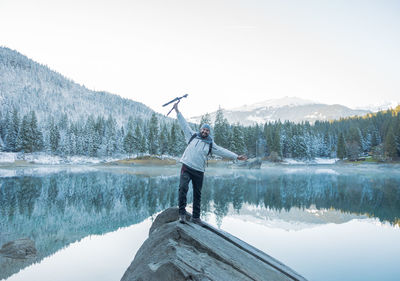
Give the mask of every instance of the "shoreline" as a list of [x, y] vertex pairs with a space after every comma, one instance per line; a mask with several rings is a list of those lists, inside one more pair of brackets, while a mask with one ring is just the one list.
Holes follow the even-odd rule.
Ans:
[[[122, 167], [147, 166], [175, 166], [179, 165], [179, 157], [174, 157], [167, 155], [147, 155], [136, 157], [126, 157], [121, 155], [121, 157], [112, 157], [102, 158], [82, 156], [61, 156], [42, 153], [37, 153], [27, 154], [7, 152], [0, 152], [0, 167], [17, 167], [54, 166], [67, 166], [82, 165], [87, 166]], [[384, 165], [395, 166], [400, 164], [400, 161], [381, 162], [368, 158], [362, 161], [358, 161], [340, 160], [336, 158], [317, 158], [309, 160], [305, 160], [289, 158], [286, 158], [281, 161], [275, 162], [263, 159], [261, 165], [282, 166], [343, 166], [379, 166]], [[228, 166], [235, 162], [222, 159], [210, 159], [207, 164], [211, 167], [223, 167]]]

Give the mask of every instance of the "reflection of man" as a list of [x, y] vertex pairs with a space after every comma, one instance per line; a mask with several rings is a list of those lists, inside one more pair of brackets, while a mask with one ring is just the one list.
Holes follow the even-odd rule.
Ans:
[[185, 138], [188, 144], [180, 160], [182, 166], [180, 175], [179, 194], [179, 217], [181, 223], [185, 223], [186, 217], [186, 210], [188, 186], [190, 181], [192, 181], [193, 189], [193, 207], [192, 222], [203, 225], [202, 221], [200, 219], [200, 211], [201, 193], [206, 161], [209, 154], [211, 153], [225, 158], [243, 160], [247, 160], [246, 155], [238, 155], [230, 151], [215, 144], [210, 135], [210, 126], [207, 124], [202, 124], [200, 132], [194, 132], [190, 127], [178, 109], [178, 104], [174, 103], [174, 108], [176, 112], [179, 123], [184, 133]]

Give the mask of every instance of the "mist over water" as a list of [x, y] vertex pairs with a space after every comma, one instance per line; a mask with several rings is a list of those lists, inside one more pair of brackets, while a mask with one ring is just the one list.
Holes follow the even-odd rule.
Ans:
[[[308, 253], [298, 256], [298, 249], [307, 250], [299, 243], [291, 253], [284, 245], [285, 241], [303, 241], [303, 245], [307, 245], [309, 252], [318, 255], [318, 249], [306, 240], [318, 234], [328, 237], [334, 233], [342, 237], [340, 241], [344, 246], [348, 241], [341, 234], [348, 231], [358, 234], [348, 234], [348, 239], [360, 234], [365, 239], [371, 239], [371, 245], [383, 238], [387, 243], [400, 244], [399, 220], [400, 216], [400, 173], [398, 169], [385, 166], [345, 168], [333, 165], [321, 166], [266, 166], [259, 170], [210, 168], [206, 173], [202, 194], [202, 218], [236, 235], [284, 262], [311, 280], [336, 280], [322, 278], [321, 265], [308, 266], [304, 261]], [[27, 170], [2, 170], [0, 180], [0, 246], [8, 241], [28, 236], [35, 241], [38, 252], [37, 258], [19, 261], [0, 257], [0, 279], [5, 279], [32, 264], [63, 250], [89, 236], [110, 237], [111, 232], [121, 235], [122, 231], [135, 232], [134, 227], [144, 223], [161, 211], [177, 204], [179, 168], [162, 168], [136, 167], [132, 168], [107, 168], [42, 170], [34, 172]], [[392, 280], [392, 274], [399, 274], [397, 267], [386, 266], [381, 274], [381, 280]], [[382, 248], [383, 252], [374, 262], [379, 263], [378, 258], [385, 258], [390, 261], [400, 258], [389, 249]], [[330, 262], [343, 260], [344, 253], [336, 253], [330, 257]], [[144, 231], [131, 235], [143, 241], [147, 236]], [[10, 280], [33, 280], [17, 278], [23, 275], [23, 271], [13, 276]], [[356, 232], [372, 226], [379, 231]], [[347, 277], [357, 274], [349, 269], [343, 270]], [[111, 278], [117, 280], [123, 275], [121, 271]], [[364, 268], [355, 259], [354, 268]], [[354, 247], [353, 252], [360, 252], [358, 245], [348, 246]], [[132, 260], [116, 261], [128, 265]], [[191, 203], [191, 191], [187, 200]], [[89, 242], [81, 242], [77, 245], [84, 245]], [[41, 280], [48, 280], [43, 275]], [[274, 248], [271, 244], [280, 245]], [[330, 270], [324, 265], [325, 271]]]

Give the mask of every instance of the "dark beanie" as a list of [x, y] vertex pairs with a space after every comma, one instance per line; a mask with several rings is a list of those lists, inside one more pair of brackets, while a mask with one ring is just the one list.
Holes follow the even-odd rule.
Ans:
[[203, 124], [200, 129], [204, 129], [203, 128], [210, 130], [208, 131], [211, 131], [211, 128], [209, 124]]

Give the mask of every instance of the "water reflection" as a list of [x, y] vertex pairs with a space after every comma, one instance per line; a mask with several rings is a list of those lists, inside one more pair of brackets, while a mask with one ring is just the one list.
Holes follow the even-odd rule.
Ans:
[[227, 215], [229, 203], [238, 213], [244, 203], [256, 206], [264, 206], [269, 209], [281, 211], [282, 210], [288, 211], [295, 207], [302, 209], [308, 209], [314, 206], [318, 209], [334, 209], [358, 215], [362, 214], [395, 224], [399, 224], [400, 212], [400, 176], [376, 175], [372, 178], [358, 174], [340, 175], [303, 173], [289, 174], [270, 174], [258, 173], [251, 176], [240, 174], [233, 176], [208, 178], [204, 191], [203, 211], [210, 211], [210, 203], [213, 202], [217, 219]]
[[[179, 179], [177, 174], [169, 175], [148, 176], [135, 174], [119, 173], [112, 171], [96, 171], [83, 173], [62, 172], [40, 176], [24, 176], [0, 178], [0, 245], [8, 241], [27, 236], [35, 240], [39, 255], [34, 259], [23, 261], [16, 261], [0, 257], [0, 279], [8, 277], [28, 265], [54, 253], [71, 243], [93, 234], [103, 234], [127, 226], [138, 223], [164, 209], [177, 204], [177, 188]], [[202, 211], [205, 216], [211, 212], [216, 215], [217, 223], [226, 215], [231, 207], [238, 212], [245, 206], [263, 207], [276, 211], [282, 211], [312, 209], [332, 209], [351, 214], [364, 214], [398, 225], [400, 216], [400, 177], [396, 174], [363, 174], [307, 173], [303, 172], [289, 173], [279, 173], [239, 171], [224, 173], [210, 173], [206, 176], [203, 190]]]
[[35, 241], [39, 255], [34, 260], [14, 261], [4, 258], [0, 258], [0, 279], [5, 278], [16, 272], [21, 268], [52, 254], [64, 247], [89, 235], [106, 233], [124, 226], [128, 226], [142, 221], [155, 213], [175, 204], [176, 196], [177, 177], [149, 177], [98, 172], [80, 174], [61, 173], [40, 177], [28, 176], [0, 179], [0, 245], [8, 241], [23, 237], [29, 237]]

